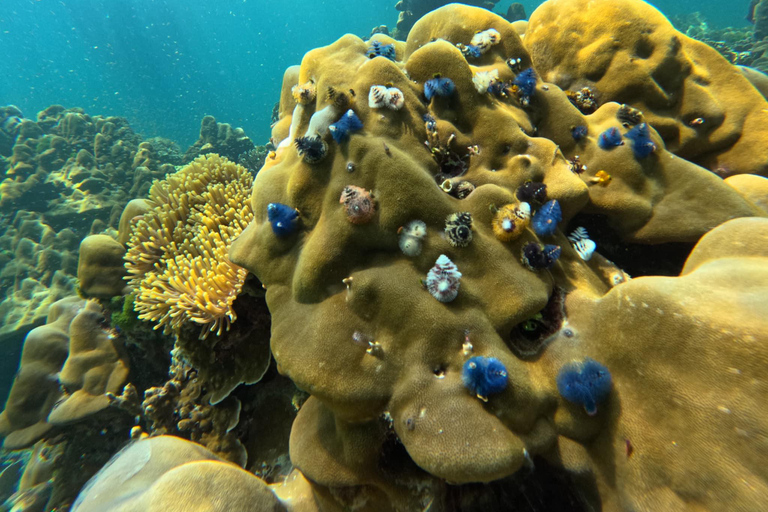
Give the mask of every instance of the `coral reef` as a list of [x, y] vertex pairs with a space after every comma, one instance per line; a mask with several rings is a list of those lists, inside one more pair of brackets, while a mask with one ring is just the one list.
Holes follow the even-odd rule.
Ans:
[[[468, 489], [472, 483], [511, 478], [540, 459], [570, 472], [582, 490], [582, 509], [625, 510], [679, 509], [692, 500], [709, 510], [723, 510], [739, 481], [748, 481], [753, 492], [741, 491], [739, 504], [748, 508], [768, 498], [765, 471], [735, 455], [729, 461], [743, 469], [714, 468], [706, 474], [722, 485], [701, 487], [688, 472], [706, 465], [700, 457], [726, 446], [716, 441], [728, 419], [710, 422], [707, 415], [718, 414], [714, 403], [687, 402], [698, 432], [686, 449], [687, 465], [670, 464], [675, 450], [652, 419], [663, 411], [642, 400], [642, 387], [668, 391], [677, 377], [696, 371], [693, 361], [717, 356], [720, 328], [736, 337], [765, 330], [764, 314], [747, 307], [752, 323], [727, 315], [710, 325], [683, 304], [688, 276], [632, 278], [600, 254], [605, 231], [633, 245], [675, 243], [694, 261], [714, 234], [730, 225], [743, 226], [741, 232], [723, 236], [732, 250], [749, 257], [738, 241], [753, 236], [754, 256], [767, 257], [758, 240], [765, 219], [730, 220], [767, 214], [746, 185], [732, 186], [714, 173], [683, 158], [740, 173], [761, 173], [767, 159], [745, 152], [740, 144], [764, 139], [763, 127], [756, 124], [766, 103], [740, 74], [715, 52], [674, 32], [664, 18], [633, 0], [605, 3], [604, 13], [588, 15], [552, 0], [533, 13], [525, 47], [511, 24], [483, 9], [452, 5], [433, 11], [413, 26], [405, 44], [377, 34], [378, 47], [393, 45], [395, 58], [369, 55], [371, 44], [349, 35], [305, 55], [301, 67], [285, 72], [278, 122], [272, 130], [277, 149], [256, 177], [252, 195], [253, 221], [232, 244], [229, 257], [263, 282], [272, 319], [272, 350], [279, 370], [312, 396], [301, 408], [291, 430], [290, 459], [312, 485], [316, 502], [330, 507], [391, 510], [447, 505], [446, 481]], [[669, 116], [643, 94], [656, 82], [646, 73], [617, 74], [609, 65], [638, 40], [653, 70], [672, 39], [675, 50], [664, 72], [711, 101], [685, 103], [679, 116]], [[712, 340], [700, 358], [675, 357], [676, 367], [633, 376], [648, 350], [652, 366], [663, 362], [659, 343], [674, 351], [678, 330], [659, 331], [644, 311], [674, 323], [674, 312], [688, 316], [686, 339]], [[748, 388], [724, 382], [717, 390], [744, 406], [745, 445], [754, 445], [765, 424], [757, 403], [764, 380]], [[611, 82], [576, 83], [597, 60], [567, 52], [615, 34], [619, 43], [597, 47]], [[343, 192], [367, 190], [376, 200], [375, 214], [363, 224], [349, 223]], [[732, 309], [767, 293], [761, 277], [748, 292], [715, 290], [699, 301]], [[322, 90], [358, 91], [342, 110], [323, 94], [299, 103], [289, 91], [308, 82]], [[565, 235], [589, 219], [605, 219], [602, 232], [588, 225], [594, 246], [587, 261]], [[325, 128], [351, 108], [364, 125], [339, 146]], [[553, 80], [575, 77], [565, 87], [579, 91], [588, 85], [600, 104], [586, 115]], [[498, 212], [516, 210], [537, 220], [514, 237], [507, 237]], [[299, 213], [289, 237], [275, 231], [270, 210], [275, 203]], [[426, 98], [426, 83], [437, 76], [449, 78], [456, 87], [450, 96]], [[673, 439], [685, 439], [687, 415], [665, 406]], [[730, 368], [758, 368], [765, 363], [745, 359], [751, 349], [764, 361], [764, 348], [751, 347], [733, 355]], [[400, 109], [378, 108], [381, 83], [403, 95]], [[584, 37], [570, 44], [546, 43], [569, 31], [553, 28], [579, 22]], [[322, 159], [307, 160], [295, 140], [309, 136], [323, 149]], [[670, 297], [624, 298], [662, 281]], [[681, 378], [678, 401], [708, 388]], [[464, 51], [484, 32], [494, 39], [483, 52]], [[417, 251], [407, 237], [416, 219], [424, 224]], [[452, 181], [472, 183], [469, 194], [451, 195]], [[740, 264], [726, 260], [717, 270], [742, 275]], [[627, 338], [624, 344], [613, 343], [616, 330]], [[704, 117], [706, 130], [687, 124]], [[648, 263], [651, 269], [665, 266], [661, 257]], [[629, 362], [625, 343], [637, 354]], [[694, 52], [698, 68], [685, 61]], [[557, 64], [575, 67], [559, 74]], [[695, 81], [706, 72], [706, 87]]]
[[[121, 205], [88, 228], [77, 266], [81, 295], [51, 305], [47, 323], [28, 334], [17, 377], [0, 421], [0, 433], [7, 448], [35, 447], [15, 495], [0, 486], [4, 507], [40, 506], [61, 511], [215, 510], [376, 511], [415, 510], [591, 510], [753, 510], [768, 500], [764, 411], [768, 291], [768, 184], [763, 116], [768, 104], [741, 71], [712, 50], [676, 31], [661, 14], [637, 0], [547, 0], [526, 22], [511, 23], [486, 9], [453, 3], [429, 13], [412, 26], [404, 43], [379, 32], [368, 42], [351, 35], [309, 53], [285, 72], [270, 152], [255, 148], [243, 132], [206, 116], [187, 166], [147, 185], [169, 148], [132, 136], [127, 126], [89, 117], [76, 109], [48, 108], [32, 123], [13, 107], [0, 110], [0, 144], [11, 206], [14, 187], [35, 177], [57, 194], [73, 185], [67, 162], [87, 171], [70, 206], [42, 196], [45, 207], [96, 205], [102, 197]], [[36, 213], [19, 212], [3, 238], [3, 284], [11, 297], [35, 281], [53, 288], [57, 272], [73, 272], [75, 248], [85, 231], [69, 232]], [[126, 182], [109, 191], [109, 164]], [[402, 0], [403, 13], [417, 4]]]
[[140, 136], [134, 133], [124, 118], [87, 115], [82, 109], [67, 109], [57, 104], [38, 113], [36, 121], [21, 118], [10, 134], [15, 135], [10, 152], [2, 153], [9, 163], [0, 187], [2, 194], [0, 210], [23, 209], [44, 213], [49, 224], [57, 230], [67, 226], [78, 232], [88, 232], [95, 220], [113, 226], [121, 208], [130, 197], [144, 192], [153, 178], [160, 177], [172, 169], [172, 164], [179, 163], [178, 150], [171, 142], [160, 138], [142, 141]]
[[198, 376], [196, 371], [174, 357], [170, 371], [170, 379], [161, 387], [153, 387], [146, 390], [141, 406], [143, 414], [148, 422], [148, 433], [153, 436], [170, 434], [188, 438], [206, 447], [221, 457], [244, 468], [247, 460], [245, 449], [233, 431], [240, 421], [241, 403], [236, 397], [229, 397], [216, 407], [210, 405], [208, 396], [203, 396], [203, 381]]
[[0, 237], [0, 315], [0, 333], [23, 332], [44, 322], [51, 304], [67, 296], [75, 295], [75, 277], [78, 262], [77, 249], [79, 239], [71, 229], [65, 228], [57, 232], [46, 223], [41, 213], [17, 211], [12, 220], [6, 220], [6, 230]]

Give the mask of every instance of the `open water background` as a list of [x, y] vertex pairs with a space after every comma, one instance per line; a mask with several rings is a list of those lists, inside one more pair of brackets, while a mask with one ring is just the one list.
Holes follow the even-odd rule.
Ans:
[[[299, 63], [305, 51], [330, 43], [346, 32], [368, 37], [372, 27], [384, 24], [393, 29], [398, 15], [392, 0], [0, 0], [0, 105], [15, 104], [30, 118], [51, 104], [85, 108], [86, 113], [127, 116], [134, 129], [147, 137], [162, 136], [176, 140], [183, 148], [197, 139], [201, 117], [210, 113], [219, 121], [243, 127], [256, 144], [267, 141], [272, 108], [278, 97], [283, 71], [287, 66]], [[712, 27], [744, 26], [749, 0], [670, 0], [653, 2], [667, 16], [700, 11]], [[504, 14], [512, 0], [499, 1], [495, 10]], [[528, 15], [540, 2], [524, 1]]]

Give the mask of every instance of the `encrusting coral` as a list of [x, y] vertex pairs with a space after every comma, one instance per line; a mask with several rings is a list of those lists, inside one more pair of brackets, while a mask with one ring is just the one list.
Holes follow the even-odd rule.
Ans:
[[[687, 278], [630, 278], [600, 254], [600, 237], [587, 262], [565, 235], [579, 226], [574, 219], [602, 217], [618, 238], [638, 244], [679, 243], [690, 249], [705, 233], [734, 218], [762, 215], [766, 212], [716, 175], [669, 152], [654, 123], [660, 116], [645, 116], [613, 102], [597, 85], [600, 107], [586, 116], [558, 86], [538, 80], [549, 77], [546, 66], [533, 72], [531, 57], [511, 24], [485, 10], [452, 4], [428, 14], [415, 24], [404, 44], [378, 34], [368, 43], [349, 35], [305, 55], [300, 68], [285, 72], [279, 122], [272, 129], [277, 148], [257, 175], [252, 195], [253, 221], [231, 246], [231, 260], [252, 271], [264, 285], [272, 320], [272, 348], [279, 370], [312, 395], [300, 410], [291, 432], [291, 459], [311, 483], [319, 501], [346, 507], [365, 502], [368, 510], [411, 509], [444, 503], [442, 483], [487, 482], [508, 477], [540, 457], [575, 474], [583, 486], [600, 492], [583, 496], [590, 507], [606, 510], [655, 510], [680, 508], [685, 500], [706, 504], [706, 510], [721, 510], [743, 475], [751, 485], [739, 498], [753, 505], [767, 500], [765, 470], [751, 464], [746, 472], [717, 469], [708, 474], [723, 485], [705, 486], [670, 462], [676, 449], [653, 424], [650, 401], [633, 401], [631, 411], [621, 401], [643, 387], [633, 368], [647, 357], [655, 364], [662, 357], [642, 354], [663, 342], [673, 351], [678, 336], [654, 331], [654, 320], [642, 331], [617, 325], [623, 314], [605, 304], [656, 279], [685, 284]], [[432, 300], [424, 280], [437, 260], [461, 273], [461, 283], [449, 301]], [[722, 446], [715, 441], [724, 424], [701, 421], [684, 468], [706, 467], [705, 457]], [[350, 186], [369, 191], [376, 201], [375, 214], [364, 224], [350, 223], [339, 195]], [[763, 420], [755, 401], [760, 389], [726, 384], [717, 389], [748, 402], [745, 446], [756, 444]], [[506, 206], [538, 219], [515, 237], [499, 236], [497, 213]], [[325, 94], [299, 104], [286, 90], [311, 82], [318, 90], [355, 91], [341, 110]], [[351, 107], [364, 127], [338, 143], [321, 127], [336, 121]], [[271, 203], [297, 210], [299, 219], [289, 236], [278, 236], [268, 218]], [[369, 104], [367, 92], [382, 84], [401, 92], [403, 107], [391, 109]], [[681, 398], [707, 392], [707, 384], [685, 380], [693, 364], [676, 357]], [[401, 236], [418, 219], [427, 227], [419, 250], [401, 250]], [[309, 132], [325, 149], [322, 159], [307, 161], [294, 144]], [[424, 84], [438, 75], [454, 82], [453, 94], [426, 98]], [[716, 329], [690, 312], [687, 338], [713, 338]], [[739, 158], [740, 148], [714, 145], [718, 166]], [[624, 332], [637, 355], [628, 364], [625, 348], [612, 342], [615, 332]], [[729, 125], [732, 132], [760, 139], [762, 130], [746, 123]], [[485, 52], [467, 50], [478, 33], [494, 34]], [[646, 374], [649, 385], [670, 389], [666, 370]], [[635, 19], [620, 9], [639, 2], [618, 2], [611, 27]], [[712, 94], [727, 103], [733, 94], [712, 76]], [[467, 194], [451, 195], [451, 183], [460, 179], [474, 186]], [[722, 296], [730, 311], [745, 299], [736, 290]], [[685, 148], [713, 143], [704, 133], [694, 132]], [[639, 311], [655, 312], [655, 297], [634, 301]], [[672, 322], [674, 300], [659, 299], [659, 307]], [[752, 332], [765, 330], [764, 314], [753, 316]], [[457, 243], [454, 219], [465, 218], [469, 218]], [[671, 404], [662, 410], [684, 425], [688, 416], [675, 413]], [[733, 358], [733, 369], [747, 365], [746, 351]], [[761, 172], [745, 159], [738, 172]], [[392, 442], [406, 449], [408, 457], [393, 455]], [[739, 104], [744, 120], [760, 115]], [[735, 329], [739, 319], [725, 319], [722, 329]], [[600, 134], [608, 131], [614, 144], [600, 144]], [[595, 320], [598, 314], [613, 326], [604, 330]], [[752, 297], [763, 296], [767, 287], [756, 284]], [[728, 63], [711, 63], [729, 77]], [[714, 354], [722, 341], [715, 339], [706, 353]], [[649, 426], [637, 438], [637, 420]], [[752, 94], [747, 81], [732, 84]], [[644, 485], [659, 490], [644, 497]]]

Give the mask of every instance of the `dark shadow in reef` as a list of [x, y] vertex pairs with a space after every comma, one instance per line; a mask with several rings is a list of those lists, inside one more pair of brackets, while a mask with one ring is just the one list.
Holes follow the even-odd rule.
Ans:
[[447, 486], [446, 512], [499, 512], [512, 510], [519, 512], [594, 512], [594, 507], [588, 503], [597, 495], [597, 489], [583, 489], [584, 482], [577, 482], [563, 469], [554, 467], [542, 459], [533, 458], [533, 468], [523, 468], [515, 474], [506, 478], [487, 483], [466, 484], [455, 486], [451, 485]]
[[620, 237], [608, 224], [606, 216], [600, 215], [590, 215], [582, 214], [575, 217], [569, 224], [567, 234], [580, 226], [586, 229], [590, 237], [596, 244], [598, 253], [610, 260], [632, 277], [653, 275], [658, 276], [678, 276], [682, 269], [687, 258], [695, 244], [691, 243], [674, 242], [650, 245], [624, 242]]

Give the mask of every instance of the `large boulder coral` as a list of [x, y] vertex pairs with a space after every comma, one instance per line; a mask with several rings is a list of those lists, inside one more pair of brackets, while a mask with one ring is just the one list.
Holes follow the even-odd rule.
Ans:
[[[615, 391], [599, 434], [594, 435], [584, 428], [584, 413], [569, 405], [556, 413], [555, 422], [568, 438], [584, 443], [604, 499], [603, 510], [751, 510], [768, 501], [768, 473], [763, 462], [768, 455], [764, 440], [768, 427], [762, 399], [768, 392], [766, 373], [768, 353], [762, 340], [768, 339], [768, 220], [763, 218], [731, 220], [704, 236], [689, 257], [680, 277], [643, 277], [629, 281], [597, 299], [573, 292], [565, 303], [574, 338], [555, 340], [543, 359], [544, 365], [585, 355], [598, 358], [612, 370]], [[717, 464], [711, 464], [716, 452]]]
[[72, 512], [154, 512], [185, 511], [227, 512], [234, 511], [277, 512], [286, 510], [262, 480], [236, 466], [223, 461], [204, 448], [194, 443], [170, 436], [162, 436], [137, 441], [128, 446], [117, 455], [88, 483], [72, 507]]
[[33, 329], [26, 337], [18, 372], [3, 411], [0, 415], [0, 435], [4, 438], [3, 447], [10, 449], [30, 447], [53, 427], [47, 421], [48, 415], [62, 394], [56, 376], [65, 362], [69, 352], [69, 326], [84, 304], [84, 300], [77, 297], [70, 297], [56, 302], [49, 310], [47, 324]]
[[[531, 58], [512, 25], [485, 10], [451, 4], [424, 17], [414, 26], [405, 45], [380, 35], [368, 44], [351, 35], [306, 54], [300, 68], [286, 72], [274, 140], [282, 141], [256, 177], [252, 197], [253, 221], [232, 245], [230, 259], [254, 273], [265, 286], [272, 319], [272, 348], [279, 370], [312, 395], [300, 411], [291, 433], [291, 459], [319, 491], [341, 503], [368, 502], [372, 510], [423, 505], [424, 493], [440, 491], [439, 479], [453, 483], [486, 482], [513, 475], [538, 455], [575, 472], [600, 490], [590, 505], [608, 510], [658, 510], [653, 503], [678, 503], [713, 489], [693, 483], [682, 489], [673, 483], [681, 473], [657, 471], [673, 454], [662, 449], [634, 474], [617, 472], [611, 458], [622, 456], [625, 421], [634, 439], [639, 420], [651, 425], [655, 405], [634, 396], [644, 382], [624, 361], [626, 350], [611, 341], [617, 331], [631, 337], [638, 362], [659, 343], [675, 344], [674, 337], [652, 338], [649, 332], [617, 325], [621, 290], [643, 288], [646, 278], [634, 281], [599, 254], [589, 260], [565, 235], [572, 219], [601, 215], [622, 239], [640, 243], [680, 242], [691, 245], [711, 229], [734, 218], [765, 214], [762, 210], [712, 173], [665, 150], [663, 138], [645, 123], [641, 112], [609, 102], [585, 116], [555, 84], [540, 83], [529, 69]], [[578, 407], [559, 395], [557, 380], [561, 370], [578, 373], [586, 367], [615, 372], [615, 387], [603, 386], [599, 396], [608, 402]], [[396, 438], [416, 465], [401, 473], [392, 470], [391, 440]], [[708, 509], [720, 511], [735, 481], [731, 476], [705, 500]], [[755, 494], [743, 494], [744, 504], [764, 501], [765, 473], [750, 465]], [[692, 440], [693, 446], [715, 450], [718, 426], [697, 421], [703, 437]], [[516, 212], [521, 223], [533, 209], [533, 226], [515, 230], [497, 219], [505, 211]], [[503, 386], [473, 381], [479, 361], [503, 379]], [[713, 337], [710, 325], [690, 321], [687, 336]], [[614, 327], [603, 332], [591, 324], [602, 306]], [[647, 381], [661, 389], [668, 371], [654, 365]], [[643, 501], [639, 488], [665, 486], [664, 497]], [[453, 85], [427, 95], [426, 81], [449, 78]], [[705, 392], [703, 380], [683, 381], [686, 394]], [[656, 293], [641, 303], [667, 305], [675, 300]], [[671, 420], [682, 430], [688, 419], [684, 411]], [[351, 129], [349, 109], [363, 124], [359, 131]], [[678, 359], [682, 376], [694, 364]], [[722, 295], [734, 308], [745, 299]], [[759, 389], [743, 390], [752, 404]], [[635, 410], [621, 406], [625, 392]], [[765, 431], [754, 412], [755, 432]], [[753, 329], [766, 329], [759, 315]], [[648, 437], [636, 437], [645, 448]], [[668, 282], [686, 283], [685, 276]]]
[[768, 174], [768, 158], [766, 122], [768, 118], [768, 103], [741, 73], [714, 49], [677, 31], [659, 11], [643, 0], [547, 0], [532, 14], [524, 39], [535, 65], [544, 80], [574, 91], [589, 87], [601, 103], [612, 101], [629, 104], [643, 111], [649, 122], [659, 133], [670, 151], [724, 176], [743, 173]]
[[0, 434], [5, 448], [16, 449], [29, 447], [50, 432], [55, 425], [65, 425], [91, 416], [111, 405], [107, 393], [119, 393], [127, 379], [129, 369], [127, 359], [114, 332], [107, 328], [106, 320], [98, 303], [75, 297], [68, 297], [53, 304], [50, 309], [46, 325], [35, 328], [26, 337], [18, 372], [4, 409], [0, 416]]

